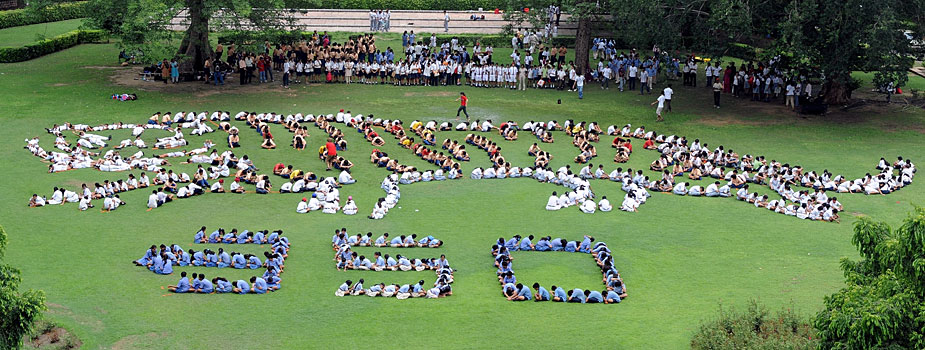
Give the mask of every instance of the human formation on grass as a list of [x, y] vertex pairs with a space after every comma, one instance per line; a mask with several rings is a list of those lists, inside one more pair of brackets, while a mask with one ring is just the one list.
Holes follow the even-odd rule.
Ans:
[[433, 299], [452, 295], [453, 271], [445, 255], [441, 254], [439, 258], [410, 258], [399, 253], [394, 257], [377, 251], [373, 253], [372, 259], [353, 251], [353, 247], [431, 248], [441, 247], [443, 242], [430, 235], [418, 239], [416, 234], [395, 236], [390, 238], [389, 233], [384, 233], [373, 241], [371, 232], [356, 235], [348, 234], [346, 228], [336, 229], [332, 241], [332, 249], [336, 252], [334, 258], [336, 268], [340, 271], [354, 270], [367, 271], [418, 271], [433, 270], [437, 277], [432, 286], [425, 286], [423, 279], [416, 283], [406, 284], [383, 283], [373, 284], [368, 288], [364, 287], [365, 279], [360, 279], [355, 283], [351, 280], [347, 280], [334, 292], [336, 296], [360, 295], [388, 297], [403, 299], [418, 297]]
[[245, 294], [252, 293], [261, 294], [281, 288], [281, 274], [285, 267], [284, 261], [288, 256], [290, 245], [288, 238], [282, 235], [283, 230], [240, 231], [234, 228], [227, 232], [222, 227], [206, 235], [207, 230], [204, 225], [194, 234], [193, 244], [233, 244], [244, 247], [243, 245], [266, 245], [271, 249], [263, 253], [265, 260], [256, 255], [234, 251], [226, 252], [223, 247], [216, 251], [206, 248], [200, 251], [192, 249], [184, 250], [178, 244], [151, 246], [140, 259], [133, 261], [136, 266], [144, 267], [159, 275], [173, 275], [174, 266], [185, 267], [204, 267], [244, 269], [256, 269], [265, 268], [265, 272], [259, 276], [251, 276], [250, 285], [244, 280], [238, 280], [233, 283], [225, 278], [217, 276], [209, 280], [204, 273], [193, 273], [190, 279], [183, 270], [177, 285], [168, 286], [169, 291], [177, 293], [232, 293]]
[[[581, 241], [569, 241], [562, 238], [542, 237], [534, 244], [534, 235], [523, 237], [515, 234], [511, 239], [499, 238], [491, 249], [498, 280], [502, 287], [502, 295], [510, 301], [525, 301], [532, 300], [538, 302], [547, 301], [577, 303], [603, 303], [607, 304], [618, 303], [627, 297], [627, 290], [622, 278], [614, 265], [613, 258], [610, 250], [604, 242], [595, 242], [594, 237], [585, 235]], [[553, 284], [550, 291], [536, 282], [530, 285], [519, 282], [513, 269], [513, 258], [510, 253], [514, 251], [557, 252], [586, 253], [592, 256], [602, 273], [605, 288], [600, 291], [590, 289], [584, 290], [577, 288], [571, 290]]]
[[[296, 206], [299, 213], [315, 211], [353, 215], [360, 210], [351, 196], [342, 204], [339, 187], [356, 182], [350, 171], [354, 164], [337, 153], [349, 147], [340, 125], [355, 129], [373, 148], [369, 161], [389, 172], [380, 185], [385, 195], [374, 202], [369, 219], [380, 219], [399, 202], [401, 185], [463, 178], [461, 164], [472, 160], [471, 150], [485, 151], [493, 166], [472, 168], [470, 179], [532, 178], [537, 181], [563, 186], [565, 190], [550, 197], [544, 207], [551, 211], [576, 206], [584, 213], [609, 212], [613, 207], [605, 196], [599, 199], [592, 188], [592, 180], [612, 180], [626, 193], [619, 209], [634, 212], [655, 192], [688, 196], [733, 197], [774, 212], [811, 220], [838, 221], [843, 206], [832, 193], [889, 194], [911, 183], [917, 169], [912, 161], [901, 157], [892, 163], [882, 158], [876, 167], [879, 172], [852, 179], [825, 171], [819, 172], [759, 155], [741, 154], [721, 146], [711, 148], [707, 143], [681, 135], [666, 135], [641, 127], [611, 125], [604, 129], [597, 123], [570, 120], [528, 121], [522, 125], [509, 120], [494, 126], [491, 120], [444, 122], [414, 120], [407, 129], [401, 120], [359, 115], [342, 110], [337, 113], [315, 115], [244, 112], [198, 112], [156, 113], [145, 123], [113, 123], [94, 126], [66, 123], [46, 129], [55, 139], [53, 152], [45, 151], [38, 137], [26, 140], [26, 149], [48, 163], [49, 173], [88, 168], [109, 172], [141, 170], [139, 177], [129, 173], [128, 178], [82, 186], [77, 192], [61, 187], [54, 188], [50, 198], [34, 194], [28, 205], [76, 203], [81, 211], [94, 207], [92, 201], [102, 199], [104, 212], [125, 204], [119, 193], [152, 186], [147, 205], [149, 211], [175, 199], [210, 193], [246, 193], [251, 184], [257, 194], [313, 192]], [[271, 174], [286, 180], [276, 191], [268, 174], [263, 174], [246, 154], [239, 158], [232, 150], [240, 146], [238, 122], [242, 122], [261, 137], [263, 149], [275, 149], [270, 126], [283, 127], [294, 135], [290, 146], [301, 151], [307, 143], [309, 122], [326, 133], [326, 140], [317, 152], [328, 170], [340, 170], [339, 176], [322, 177], [291, 165], [276, 162]], [[626, 163], [633, 151], [633, 140], [645, 140], [641, 148], [659, 153], [648, 169], [661, 175], [653, 180], [640, 169], [618, 167], [608, 173], [603, 164], [593, 165], [602, 136], [615, 136], [610, 146], [615, 149], [614, 163]], [[528, 132], [538, 139], [526, 151], [535, 158], [533, 166], [515, 166], [504, 157], [501, 146], [488, 136], [496, 132], [506, 143], [517, 140], [521, 131]], [[548, 165], [553, 156], [539, 145], [555, 142], [552, 134], [560, 132], [569, 137], [579, 153], [572, 160], [582, 167], [575, 173], [569, 164], [554, 170]], [[404, 163], [380, 149], [385, 144], [384, 133], [391, 133], [397, 144], [436, 169], [423, 169]], [[204, 140], [202, 148], [179, 149], [191, 145], [183, 131], [202, 138], [219, 130], [227, 133], [226, 150], [220, 153], [212, 139]], [[198, 164], [193, 175], [168, 169], [171, 158], [181, 158], [180, 164]], [[446, 137], [438, 149], [437, 132], [470, 131], [461, 142]], [[101, 134], [130, 129], [132, 137], [111, 147], [112, 137]], [[141, 137], [150, 129], [173, 135], [157, 138], [151, 149]], [[132, 146], [139, 150], [126, 158], [120, 154]], [[757, 192], [758, 187], [768, 186], [775, 194]], [[713, 179], [705, 187], [693, 182]], [[228, 191], [224, 187], [225, 178], [232, 180]], [[152, 154], [149, 150], [162, 150], [166, 153]]]

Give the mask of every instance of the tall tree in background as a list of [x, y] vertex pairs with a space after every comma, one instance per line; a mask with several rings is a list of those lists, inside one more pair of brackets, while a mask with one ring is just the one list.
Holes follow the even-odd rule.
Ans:
[[898, 229], [892, 229], [884, 222], [875, 222], [865, 216], [855, 223], [852, 242], [858, 249], [864, 260], [856, 261], [844, 259], [840, 262], [846, 278], [847, 287], [825, 298], [825, 309], [816, 316], [814, 324], [819, 333], [823, 348], [852, 349], [925, 349], [925, 208], [917, 207]]
[[[181, 70], [186, 72], [201, 69], [206, 58], [212, 57], [213, 53], [209, 39], [209, 30], [228, 30], [239, 29], [258, 30], [281, 29], [288, 21], [281, 9], [285, 3], [281, 0], [102, 0], [91, 0], [91, 16], [87, 19], [90, 24], [109, 31], [121, 38], [123, 47], [144, 52], [144, 59], [150, 62], [179, 55], [182, 59]], [[179, 19], [181, 15], [186, 17], [186, 22]], [[185, 27], [185, 32], [177, 32]]]
[[[34, 322], [45, 309], [45, 295], [43, 291], [29, 290], [23, 293], [18, 290], [21, 279], [19, 275], [20, 271], [12, 266], [0, 263], [0, 349], [18, 349], [21, 345], [23, 336], [30, 332]], [[0, 258], [2, 258], [6, 248], [7, 238], [5, 230], [0, 225]]]

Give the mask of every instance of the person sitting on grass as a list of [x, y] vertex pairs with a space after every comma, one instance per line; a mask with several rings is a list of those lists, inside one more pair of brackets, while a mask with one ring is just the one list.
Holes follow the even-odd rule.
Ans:
[[176, 286], [168, 286], [168, 290], [175, 293], [186, 293], [190, 291], [190, 284], [189, 280], [185, 271], [181, 272], [181, 278]]

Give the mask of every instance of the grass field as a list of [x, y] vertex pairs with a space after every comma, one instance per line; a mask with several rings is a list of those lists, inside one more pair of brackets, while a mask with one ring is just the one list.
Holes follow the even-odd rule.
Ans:
[[0, 29], [0, 46], [5, 46], [16, 47], [31, 43], [42, 38], [50, 38], [77, 29], [82, 23], [83, 19], [73, 19], [64, 21], [43, 23], [16, 27]]
[[[693, 198], [656, 194], [635, 213], [616, 212], [587, 215], [573, 209], [550, 213], [542, 209], [550, 192], [561, 188], [524, 179], [431, 182], [403, 186], [401, 203], [379, 222], [364, 218], [382, 192], [377, 186], [387, 172], [368, 163], [371, 147], [355, 132], [344, 128], [351, 146], [343, 154], [354, 162], [357, 183], [340, 189], [357, 200], [361, 216], [294, 213], [301, 194], [213, 195], [174, 202], [150, 212], [144, 210], [147, 194], [139, 190], [122, 196], [128, 204], [113, 213], [79, 212], [74, 205], [30, 209], [25, 206], [32, 193], [51, 195], [51, 188], [123, 178], [128, 174], [80, 170], [48, 175], [47, 165], [23, 149], [23, 139], [39, 135], [48, 150], [53, 139], [43, 129], [57, 123], [142, 122], [155, 111], [247, 110], [286, 113], [334, 113], [341, 108], [385, 118], [453, 120], [459, 90], [468, 94], [473, 118], [516, 121], [566, 119], [597, 121], [603, 125], [632, 123], [752, 154], [856, 178], [872, 171], [879, 157], [924, 159], [925, 112], [874, 107], [805, 120], [777, 106], [725, 98], [723, 110], [712, 109], [708, 90], [676, 87], [675, 110], [664, 123], [654, 124], [652, 97], [588, 87], [581, 102], [574, 93], [527, 90], [344, 85], [238, 88], [131, 82], [132, 88], [113, 84], [112, 76], [127, 75], [112, 61], [119, 49], [109, 44], [80, 46], [23, 63], [0, 65], [0, 121], [0, 157], [7, 165], [0, 170], [0, 221], [11, 236], [6, 261], [22, 269], [24, 286], [47, 292], [50, 317], [78, 335], [86, 348], [190, 349], [195, 348], [329, 348], [346, 346], [481, 348], [537, 348], [589, 347], [683, 349], [702, 320], [713, 317], [719, 305], [744, 306], [753, 297], [772, 309], [786, 307], [808, 316], [821, 309], [822, 298], [843, 286], [838, 259], [858, 256], [849, 242], [854, 215], [869, 215], [896, 225], [925, 194], [921, 181], [889, 196], [839, 195], [847, 210], [841, 223], [810, 222], [771, 213], [731, 199]], [[619, 305], [509, 303], [501, 297], [488, 250], [495, 239], [518, 233], [578, 239], [586, 233], [610, 244], [631, 296]], [[292, 243], [281, 290], [268, 295], [169, 295], [162, 287], [176, 283], [179, 270], [237, 279], [251, 276], [249, 271], [178, 267], [174, 276], [159, 276], [131, 265], [150, 244], [177, 243], [188, 249], [194, 232], [203, 224], [210, 228], [283, 229]], [[337, 298], [332, 293], [345, 279], [406, 283], [434, 277], [426, 272], [336, 272], [331, 260], [330, 235], [341, 226], [352, 232], [431, 234], [445, 241], [443, 248], [411, 250], [382, 249], [383, 253], [423, 256], [446, 254], [456, 271], [453, 297], [436, 300], [404, 300], [359, 297]], [[522, 282], [600, 289], [599, 272], [580, 255], [552, 253], [517, 253], [515, 267]], [[263, 170], [281, 162], [324, 174], [324, 166], [313, 151], [324, 142], [323, 133], [312, 126], [305, 154], [286, 148], [290, 135], [274, 125], [280, 150], [260, 150], [258, 135], [242, 127], [243, 150]], [[512, 164], [533, 164], [526, 151], [532, 140], [526, 133], [512, 143], [492, 134]], [[565, 134], [556, 133], [556, 143], [542, 146], [553, 154], [553, 168], [570, 163], [577, 151]], [[383, 149], [404, 163], [431, 167], [389, 140]], [[638, 145], [626, 167], [644, 168], [658, 156]], [[593, 182], [595, 192], [618, 201], [623, 194], [615, 183]], [[597, 146], [601, 155], [592, 162], [614, 169], [609, 139]], [[465, 171], [490, 164], [483, 151], [470, 150], [474, 160], [463, 165]], [[114, 102], [107, 97], [122, 92], [137, 92], [138, 102]], [[464, 133], [437, 133], [437, 138], [463, 139]], [[194, 144], [221, 134], [188, 137]], [[149, 145], [160, 134], [145, 132]], [[172, 168], [192, 172], [192, 164]], [[114, 141], [129, 135], [116, 131]], [[243, 250], [259, 254], [257, 246]]]

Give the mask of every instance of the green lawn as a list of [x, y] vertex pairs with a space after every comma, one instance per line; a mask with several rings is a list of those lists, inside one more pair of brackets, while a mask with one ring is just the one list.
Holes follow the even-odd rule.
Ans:
[[[6, 261], [22, 269], [24, 286], [46, 291], [50, 317], [80, 336], [85, 348], [332, 348], [338, 346], [493, 348], [503, 341], [511, 348], [685, 348], [701, 320], [712, 318], [719, 305], [744, 306], [753, 297], [773, 309], [790, 306], [807, 317], [821, 309], [823, 297], [843, 286], [838, 259], [858, 257], [850, 242], [853, 215], [869, 215], [896, 225], [925, 194], [921, 180], [890, 196], [838, 195], [847, 209], [840, 224], [802, 221], [731, 200], [654, 194], [638, 213], [615, 212], [586, 215], [573, 208], [553, 213], [542, 210], [549, 193], [562, 188], [525, 179], [448, 181], [403, 185], [401, 202], [380, 222], [366, 219], [375, 200], [384, 195], [378, 185], [387, 172], [368, 163], [371, 147], [355, 132], [342, 126], [351, 147], [342, 153], [356, 164], [354, 175], [360, 182], [341, 188], [341, 196], [352, 195], [360, 206], [360, 216], [294, 213], [301, 194], [203, 195], [146, 212], [144, 190], [123, 195], [127, 205], [112, 213], [79, 212], [74, 205], [30, 209], [25, 206], [32, 193], [51, 195], [51, 188], [123, 178], [128, 174], [80, 170], [48, 175], [47, 165], [23, 149], [24, 139], [39, 135], [46, 150], [53, 140], [43, 129], [57, 123], [142, 122], [155, 111], [206, 110], [336, 113], [341, 108], [385, 118], [453, 120], [459, 90], [468, 93], [473, 118], [500, 120], [588, 120], [606, 125], [630, 123], [736, 150], [855, 178], [873, 171], [879, 157], [925, 159], [922, 141], [925, 116], [921, 111], [866, 110], [858, 114], [802, 119], [778, 106], [725, 98], [723, 110], [712, 109], [708, 90], [676, 87], [675, 112], [656, 125], [650, 97], [587, 86], [584, 101], [567, 92], [466, 88], [316, 85], [283, 90], [274, 86], [251, 91], [234, 86], [190, 92], [189, 82], [176, 91], [151, 82], [142, 89], [113, 85], [110, 75], [124, 68], [110, 67], [118, 50], [113, 44], [83, 45], [24, 63], [0, 65], [0, 121], [0, 158], [8, 165], [0, 169], [0, 220], [10, 235]], [[500, 295], [488, 249], [497, 238], [518, 234], [578, 239], [588, 233], [609, 244], [631, 295], [620, 305], [573, 305], [506, 302]], [[269, 295], [169, 295], [162, 287], [176, 283], [180, 270], [236, 279], [250, 277], [251, 271], [177, 268], [174, 276], [159, 276], [131, 265], [150, 244], [177, 243], [188, 249], [194, 232], [203, 224], [210, 228], [283, 229], [292, 243], [281, 290]], [[457, 271], [451, 297], [438, 300], [404, 300], [332, 296], [344, 279], [405, 283], [434, 279], [426, 272], [336, 272], [331, 260], [330, 235], [341, 226], [353, 232], [432, 234], [446, 242], [442, 249], [381, 249], [385, 253], [425, 257], [444, 253]], [[600, 273], [581, 256], [561, 253], [517, 253], [514, 267], [523, 282], [598, 289]], [[234, 153], [251, 157], [259, 168], [269, 170], [277, 161], [325, 174], [313, 150], [324, 142], [323, 133], [312, 125], [305, 154], [287, 148], [289, 134], [273, 125], [280, 150], [260, 150], [257, 135], [241, 124], [243, 147]], [[533, 164], [526, 151], [533, 139], [527, 133], [510, 143], [491, 133], [510, 162], [519, 165]], [[560, 131], [556, 143], [542, 146], [553, 154], [553, 168], [570, 163], [578, 151]], [[388, 138], [384, 150], [405, 163], [431, 168]], [[593, 190], [619, 204], [623, 193], [615, 183], [595, 181]], [[658, 154], [637, 147], [626, 167], [645, 168]], [[594, 161], [612, 170], [614, 153], [605, 138]], [[490, 163], [484, 153], [472, 148], [473, 161], [463, 164], [465, 172]], [[137, 92], [138, 102], [114, 102], [110, 94]], [[461, 141], [465, 133], [451, 132], [436, 135]], [[194, 144], [221, 134], [188, 137]], [[148, 131], [143, 137], [150, 143], [163, 134]], [[178, 165], [171, 169], [192, 173], [194, 165]], [[491, 338], [503, 332], [517, 338], [512, 341]], [[128, 137], [128, 131], [112, 132], [114, 141]], [[242, 249], [259, 254], [259, 246]]]
[[36, 41], [42, 38], [50, 38], [77, 29], [82, 23], [83, 19], [73, 19], [64, 21], [43, 23], [16, 27], [0, 29], [0, 46], [8, 46], [13, 47], [22, 46]]

